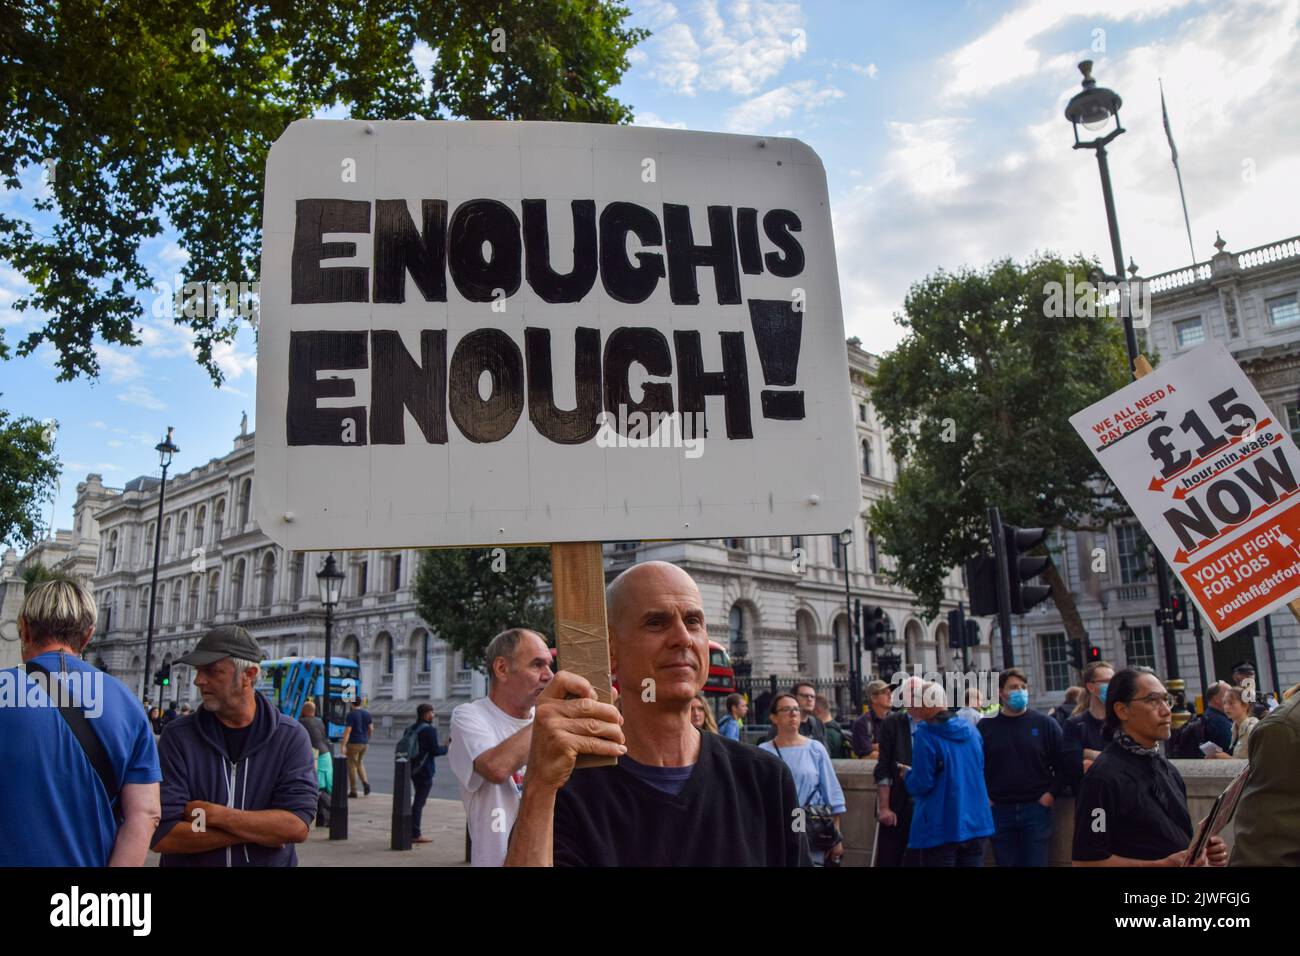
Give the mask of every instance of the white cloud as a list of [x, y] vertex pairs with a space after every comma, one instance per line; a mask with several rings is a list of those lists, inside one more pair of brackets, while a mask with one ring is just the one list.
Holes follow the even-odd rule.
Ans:
[[193, 345], [194, 333], [191, 328], [173, 323], [160, 321], [146, 321], [135, 328], [144, 353], [151, 358], [167, 358], [184, 357], [193, 358], [196, 354]]
[[123, 447], [126, 443], [121, 440], [111, 440], [107, 442], [108, 447], [115, 448]]
[[175, 269], [182, 266], [189, 261], [191, 255], [176, 242], [170, 242], [159, 251], [157, 258], [160, 264], [169, 269]]
[[164, 410], [167, 406], [152, 393], [147, 386], [136, 383], [125, 391], [117, 394], [117, 398], [121, 401], [150, 410], [157, 411]]
[[[1300, 0], [1226, 1], [1185, 20], [1144, 46], [1112, 51], [1096, 70], [1102, 82], [1123, 94], [1125, 134], [1108, 149], [1124, 248], [1147, 276], [1187, 265], [1189, 257], [1177, 187], [1161, 120], [1157, 75], [1163, 78], [1185, 183], [1198, 261], [1210, 257], [1215, 230], [1221, 229], [1233, 252], [1296, 235], [1295, 183], [1300, 177], [1300, 86], [1290, 80], [1300, 72]], [[1071, 150], [1072, 136], [1061, 110], [1078, 85], [1041, 99], [1020, 127], [986, 122], [977, 108], [963, 107], [960, 114], [888, 124], [892, 143], [877, 172], [832, 201], [846, 326], [874, 351], [886, 351], [903, 336], [891, 317], [901, 309], [909, 285], [941, 268], [982, 267], [1001, 255], [1023, 260], [1037, 250], [1096, 256], [1110, 268], [1110, 249], [1096, 165], [1088, 152]], [[1008, 95], [1044, 86], [1037, 78], [1016, 81]], [[1242, 162], [1256, 159], [1256, 180], [1243, 180]], [[1077, 81], [1071, 57], [1061, 71]]]
[[673, 129], [687, 129], [686, 124], [681, 121], [668, 121], [649, 111], [641, 111], [636, 114], [634, 121], [634, 125], [646, 127], [651, 127]]
[[97, 344], [93, 348], [102, 373], [110, 383], [117, 384], [131, 381], [139, 377], [142, 373], [136, 358], [133, 354], [119, 348], [101, 344]]
[[[1090, 47], [1098, 41], [1092, 30], [1106, 29], [1101, 25], [1126, 20], [1141, 21], [1160, 16], [1190, 4], [1194, 0], [1093, 0], [1084, 11], [1056, 0], [1030, 0], [1001, 18], [988, 30], [950, 55], [945, 65], [951, 73], [943, 94], [955, 100], [984, 96], [1011, 82], [1033, 76], [1045, 68], [1042, 55], [1032, 44], [1039, 37], [1069, 21], [1084, 20], [1086, 24], [1079, 31], [1080, 51], [1097, 60], [1098, 56]], [[1105, 53], [1106, 39], [1104, 31], [1100, 38]]]
[[213, 359], [227, 379], [238, 379], [246, 373], [255, 374], [257, 363], [256, 354], [239, 351], [238, 342], [218, 342], [213, 345], [212, 353]]
[[646, 12], [654, 35], [646, 44], [650, 77], [679, 93], [692, 96], [699, 88], [708, 91], [724, 90], [740, 96], [753, 96], [789, 63], [800, 58], [808, 46], [800, 4], [770, 0], [738, 0], [728, 5], [725, 17], [717, 0], [701, 0], [698, 6], [699, 24], [695, 31], [679, 19], [676, 8], [671, 3], [652, 3]]
[[773, 132], [773, 127], [776, 123], [791, 118], [796, 112], [812, 110], [844, 96], [842, 91], [834, 87], [818, 87], [813, 80], [801, 80], [769, 91], [746, 101], [728, 112], [725, 121], [726, 129], [732, 132]]
[[105, 422], [97, 420], [88, 423], [89, 427], [97, 429], [105, 429], [108, 427]]

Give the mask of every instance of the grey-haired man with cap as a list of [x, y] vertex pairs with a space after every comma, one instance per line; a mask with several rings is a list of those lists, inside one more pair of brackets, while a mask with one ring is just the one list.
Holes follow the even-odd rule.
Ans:
[[202, 707], [193, 715], [175, 719], [158, 744], [162, 769], [162, 820], [154, 836], [153, 847], [165, 866], [296, 866], [294, 844], [304, 842], [317, 809], [317, 784], [312, 749], [307, 731], [298, 721], [280, 712], [254, 688], [264, 653], [245, 628], [228, 624], [208, 631], [193, 650], [178, 661], [196, 667], [195, 685], [202, 696]]

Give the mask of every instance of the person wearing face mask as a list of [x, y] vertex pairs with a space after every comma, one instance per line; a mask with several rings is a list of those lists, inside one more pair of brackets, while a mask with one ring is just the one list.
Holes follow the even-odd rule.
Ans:
[[999, 867], [1025, 866], [1046, 867], [1053, 822], [1053, 802], [1065, 787], [1063, 737], [1059, 724], [1048, 715], [1029, 709], [1028, 682], [1023, 670], [1012, 667], [999, 674], [1000, 714], [980, 721], [976, 727], [984, 742], [984, 772], [995, 824], [993, 843], [996, 861]]
[[1109, 683], [1114, 673], [1114, 667], [1106, 661], [1098, 661], [1088, 666], [1083, 672], [1083, 691], [1073, 714], [1066, 722], [1064, 729], [1065, 776], [1073, 791], [1077, 793], [1084, 774], [1106, 746], [1102, 731], [1104, 725], [1106, 697]]

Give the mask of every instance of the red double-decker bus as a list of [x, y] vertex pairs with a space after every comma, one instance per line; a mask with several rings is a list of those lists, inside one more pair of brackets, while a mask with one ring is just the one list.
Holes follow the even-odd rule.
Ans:
[[[723, 698], [736, 691], [735, 672], [725, 648], [717, 642], [709, 640], [709, 667], [703, 692], [706, 696]], [[558, 652], [556, 648], [551, 648], [552, 670], [558, 669]], [[618, 684], [616, 679], [613, 684], [617, 688]]]

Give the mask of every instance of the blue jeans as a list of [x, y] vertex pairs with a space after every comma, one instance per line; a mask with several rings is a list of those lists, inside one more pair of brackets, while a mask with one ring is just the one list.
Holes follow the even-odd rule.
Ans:
[[992, 809], [995, 831], [992, 839], [996, 862], [999, 867], [1047, 867], [1053, 820], [1053, 808], [1043, 806], [1036, 801], [1031, 802], [995, 804]]
[[904, 866], [911, 867], [956, 867], [960, 868], [979, 867], [983, 866], [984, 850], [984, 838], [977, 838], [959, 843], [950, 843], [924, 849], [908, 848], [905, 855]]

